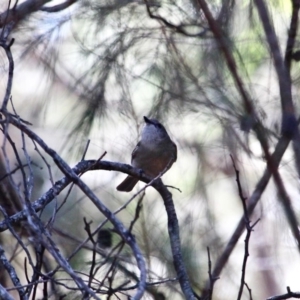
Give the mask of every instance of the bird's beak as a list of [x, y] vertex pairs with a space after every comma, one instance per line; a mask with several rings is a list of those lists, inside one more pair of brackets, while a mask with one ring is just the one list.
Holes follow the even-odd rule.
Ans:
[[150, 119], [145, 116], [144, 115], [144, 119], [146, 123], [151, 124], [152, 123]]

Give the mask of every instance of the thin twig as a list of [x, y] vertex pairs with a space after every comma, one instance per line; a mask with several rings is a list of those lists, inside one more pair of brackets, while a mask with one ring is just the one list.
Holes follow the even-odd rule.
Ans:
[[21, 284], [17, 274], [14, 267], [10, 264], [5, 255], [5, 252], [1, 245], [0, 246], [0, 258], [1, 264], [2, 264], [9, 275], [20, 296], [20, 298], [25, 300], [28, 299], [28, 298], [25, 293], [24, 287]]
[[[188, 24], [180, 24], [176, 25], [170, 22], [161, 16], [157, 14], [152, 13], [151, 9], [151, 5], [148, 2], [148, 0], [144, 0], [146, 7], [146, 8], [149, 18], [157, 20], [163, 23], [164, 25], [180, 34], [190, 37], [196, 37], [205, 36], [209, 29], [205, 28], [199, 32], [195, 33], [189, 33], [185, 28], [192, 25]], [[199, 27], [204, 27], [199, 24], [195, 24], [194, 26], [196, 25]]]
[[212, 275], [212, 268], [210, 252], [209, 247], [207, 247], [208, 263], [208, 269], [209, 281], [210, 285], [209, 288], [209, 292], [207, 300], [211, 300], [212, 299], [213, 291], [214, 284], [215, 282], [218, 278], [214, 278]]
[[246, 273], [247, 262], [249, 255], [249, 244], [252, 231], [255, 226], [259, 221], [259, 218], [252, 226], [249, 217], [249, 215], [246, 202], [247, 198], [244, 196], [242, 186], [240, 180], [239, 171], [236, 166], [232, 155], [230, 155], [232, 162], [236, 175], [236, 180], [238, 188], [239, 196], [241, 200], [243, 207], [245, 225], [247, 232], [245, 240], [245, 245], [243, 261], [242, 268], [242, 272], [240, 282], [240, 286], [237, 299], [240, 300], [242, 296], [244, 286], [246, 285], [245, 279]]
[[5, 42], [0, 43], [0, 46], [4, 49], [9, 63], [8, 72], [8, 77], [4, 99], [1, 107], [2, 111], [6, 111], [7, 109], [7, 105], [11, 96], [12, 84], [13, 84], [14, 68], [14, 62], [13, 57], [11, 51], [11, 46], [13, 45], [14, 41], [14, 39], [13, 38], [9, 44]]
[[249, 300], [253, 300], [252, 293], [251, 289], [247, 283], [246, 282], [244, 283], [248, 291], [249, 295]]
[[289, 285], [287, 288], [287, 293], [285, 294], [280, 295], [276, 296], [273, 296], [266, 299], [268, 300], [282, 300], [294, 298], [300, 299], [300, 293], [298, 292], [293, 292], [291, 291]]

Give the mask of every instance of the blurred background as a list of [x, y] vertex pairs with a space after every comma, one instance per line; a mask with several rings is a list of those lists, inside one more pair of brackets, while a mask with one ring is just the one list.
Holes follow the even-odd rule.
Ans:
[[[97, 159], [106, 151], [103, 160], [130, 163], [131, 153], [137, 142], [144, 123], [143, 116], [155, 118], [164, 124], [178, 148], [178, 160], [163, 178], [164, 183], [181, 190], [171, 189], [179, 221], [183, 254], [193, 288], [200, 294], [208, 277], [207, 246], [210, 250], [212, 267], [224, 249], [244, 213], [238, 192], [231, 154], [239, 171], [244, 195], [250, 198], [266, 167], [264, 155], [252, 127], [251, 116], [247, 115], [243, 102], [218, 44], [196, 0], [180, 1], [83, 0], [79, 1], [50, 1], [14, 24], [10, 36], [16, 39], [12, 51], [15, 66], [12, 95], [12, 101], [17, 114], [32, 124], [31, 129], [62, 156], [71, 167], [80, 161], [89, 139], [90, 143], [84, 159]], [[281, 109], [278, 81], [262, 24], [253, 1], [209, 1], [209, 8], [220, 27], [237, 66], [238, 73], [261, 121], [272, 152], [280, 137]], [[299, 253], [274, 185], [271, 179], [251, 217], [252, 222], [260, 219], [251, 236], [246, 281], [252, 292], [253, 299], [262, 299], [285, 292], [288, 285], [295, 291], [299, 290]], [[163, 202], [158, 193], [151, 187], [146, 190], [140, 216], [134, 226], [133, 232], [145, 256], [149, 270], [149, 282], [175, 278], [167, 228], [167, 218]], [[66, 257], [72, 253], [80, 241], [87, 238], [83, 218], [93, 222], [90, 226], [94, 229], [106, 219], [77, 188], [73, 187], [69, 193], [61, 193], [55, 201], [47, 206], [41, 217], [47, 222], [61, 203], [53, 224], [53, 234]], [[122, 206], [134, 193], [120, 193], [115, 189], [126, 174], [99, 170], [85, 173], [82, 178], [113, 212]], [[244, 252], [244, 234], [240, 239], [215, 285], [213, 299], [237, 299]], [[52, 187], [52, 183], [63, 176], [49, 156], [46, 159], [51, 171], [28, 140], [27, 148], [32, 158], [35, 184], [32, 202]], [[273, 0], [266, 2], [281, 49], [284, 54], [292, 13], [292, 1]], [[288, 148], [281, 162], [279, 170], [297, 216], [299, 215], [299, 178], [296, 172], [293, 150]], [[172, 281], [154, 287], [142, 299], [183, 299], [178, 284]], [[92, 251], [83, 248], [69, 262], [78, 269], [88, 273]], [[5, 52], [0, 52], [0, 93], [3, 100], [7, 83], [8, 64]], [[125, 247], [120, 254], [122, 263], [132, 274], [120, 272], [118, 282], [136, 272], [129, 249]], [[128, 227], [135, 214], [137, 199], [116, 215]], [[299, 67], [296, 60], [291, 68], [294, 102], [298, 106], [299, 80]], [[22, 143], [20, 132], [11, 130], [17, 147], [21, 147]], [[2, 13], [16, 4], [5, 0], [0, 5]], [[16, 164], [14, 153], [6, 146], [12, 169]], [[112, 244], [116, 245], [120, 239], [112, 231]], [[63, 9], [50, 10], [62, 3], [70, 4]], [[245, 289], [242, 299], [249, 299], [249, 292]], [[107, 222], [102, 228], [109, 230], [113, 227]], [[300, 46], [296, 36], [295, 51]], [[136, 191], [145, 185], [139, 182]], [[6, 243], [7, 250], [15, 245]], [[120, 294], [118, 299], [128, 299]], [[26, 2], [18, 1], [17, 7]], [[13, 176], [18, 181], [18, 172]]]

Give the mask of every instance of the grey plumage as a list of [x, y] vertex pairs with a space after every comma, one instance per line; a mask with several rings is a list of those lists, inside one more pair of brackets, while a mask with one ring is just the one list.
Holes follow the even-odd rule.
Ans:
[[[177, 159], [177, 148], [175, 144], [169, 136], [163, 125], [159, 123], [156, 119], [149, 119], [144, 116], [145, 124], [141, 135], [141, 139], [137, 144], [132, 153], [131, 166], [144, 170], [145, 174], [153, 178], [157, 176], [162, 172], [166, 172]], [[117, 190], [127, 192], [131, 191], [138, 181], [138, 179], [129, 175], [125, 179], [122, 183], [117, 186]]]

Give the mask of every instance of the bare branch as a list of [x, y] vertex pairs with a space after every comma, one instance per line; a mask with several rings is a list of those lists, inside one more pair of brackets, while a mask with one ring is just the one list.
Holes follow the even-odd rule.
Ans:
[[0, 287], [0, 298], [4, 300], [14, 300], [13, 298], [6, 290], [1, 284]]
[[[96, 196], [92, 191], [78, 176], [67, 164], [54, 150], [47, 146], [45, 142], [39, 137], [25, 126], [12, 117], [9, 121], [27, 135], [33, 140], [49, 155], [50, 155], [62, 172], [74, 182], [82, 191], [94, 204], [110, 221], [115, 227], [118, 232], [124, 240], [131, 248], [136, 259], [138, 266], [140, 270], [140, 280], [138, 289], [136, 294], [132, 299], [140, 299], [143, 294], [145, 289], [146, 275], [146, 268], [142, 253], [133, 236], [123, 225], [115, 216]], [[56, 259], [61, 259], [60, 255], [55, 250], [55, 248], [51, 248], [53, 249], [52, 255], [55, 255]]]
[[49, 7], [50, 6], [43, 6], [38, 10], [50, 13], [55, 13], [63, 10], [69, 7], [73, 4], [77, 2], [77, 0], [68, 0], [60, 4]]
[[298, 13], [300, 4], [298, 0], [293, 1], [293, 12], [290, 26], [289, 37], [287, 43], [285, 61], [283, 59], [275, 32], [270, 19], [268, 10], [264, 0], [255, 0], [256, 6], [262, 22], [271, 53], [272, 53], [275, 68], [279, 82], [280, 93], [281, 97], [282, 115], [282, 134], [290, 138], [293, 138], [293, 145], [296, 161], [296, 166], [299, 178], [300, 176], [300, 133], [298, 127], [292, 95], [291, 86], [290, 68], [291, 66], [291, 51], [292, 51], [297, 30], [298, 18]]
[[6, 90], [3, 102], [1, 108], [2, 110], [6, 110], [8, 102], [11, 96], [11, 93], [13, 81], [14, 63], [14, 62], [11, 51], [11, 46], [13, 45], [14, 41], [14, 39], [13, 39], [9, 42], [11, 43], [7, 43], [6, 41], [0, 41], [0, 45], [5, 51], [6, 55], [8, 59], [9, 64], [8, 73], [8, 79], [6, 87]]
[[205, 0], [198, 0], [199, 5], [203, 12], [207, 20], [210, 29], [214, 35], [216, 42], [218, 43], [226, 61], [228, 67], [236, 84], [238, 90], [241, 95], [243, 100], [246, 113], [250, 116], [254, 117], [256, 122], [256, 116], [252, 102], [246, 90], [239, 74], [238, 73], [238, 69], [235, 60], [231, 51], [228, 46], [228, 42], [222, 31], [220, 27], [214, 18]]
[[14, 268], [11, 264], [6, 257], [5, 252], [1, 245], [0, 246], [0, 260], [2, 264], [8, 273], [14, 285], [17, 289], [20, 296], [20, 298], [25, 300], [29, 298], [25, 295], [25, 291], [22, 285], [21, 284], [17, 274]]
[[287, 288], [287, 292], [286, 294], [270, 297], [266, 300], [281, 300], [295, 298], [300, 299], [300, 293], [293, 292], [291, 291], [289, 285]]
[[299, 17], [298, 15], [300, 7], [300, 1], [298, 0], [292, 0], [292, 15], [290, 23], [290, 27], [288, 33], [288, 37], [285, 54], [285, 64], [288, 71], [289, 73], [291, 69], [292, 56], [296, 39], [298, 29]]
[[[283, 59], [280, 49], [277, 37], [274, 29], [271, 23], [268, 10], [264, 0], [254, 0], [262, 23], [269, 46], [270, 51], [272, 54], [273, 59], [275, 68], [279, 82], [279, 86], [281, 98], [282, 114], [282, 134], [290, 138], [295, 137], [298, 131], [297, 127], [297, 123], [295, 115], [295, 110], [292, 98], [291, 85], [291, 81], [289, 71], [286, 66]], [[289, 47], [291, 47], [291, 40], [287, 41], [290, 43]], [[300, 157], [298, 161], [300, 163]]]
[[249, 245], [251, 234], [253, 230], [253, 229], [259, 221], [259, 218], [252, 226], [249, 219], [249, 215], [248, 213], [246, 201], [247, 199], [244, 195], [240, 180], [239, 171], [236, 166], [233, 158], [231, 154], [231, 158], [236, 175], [236, 180], [238, 188], [239, 196], [242, 202], [244, 214], [245, 227], [246, 227], [247, 232], [245, 240], [245, 246], [243, 262], [242, 267], [242, 273], [240, 282], [240, 286], [237, 299], [240, 300], [242, 296], [244, 286], [246, 285], [245, 279], [247, 262], [249, 255]]
[[211, 300], [212, 299], [214, 284], [217, 279], [220, 279], [218, 278], [214, 278], [212, 275], [212, 268], [210, 252], [209, 247], [207, 247], [208, 263], [208, 267], [209, 283], [208, 296], [207, 300]]
[[0, 14], [0, 28], [1, 28], [10, 23], [15, 27], [18, 23], [27, 17], [31, 14], [37, 11], [45, 4], [52, 1], [53, 0], [28, 0], [24, 2], [23, 2], [16, 7], [14, 7]]
[[[222, 253], [218, 258], [212, 273], [213, 278], [219, 277], [222, 270], [226, 264], [228, 260], [240, 237], [244, 231], [245, 227], [244, 217], [242, 217], [239, 222], [235, 230]], [[272, 175], [271, 170], [267, 167], [263, 175], [257, 184], [250, 198], [249, 196], [247, 210], [250, 217], [254, 210], [254, 209], [259, 201], [261, 196], [265, 189]], [[272, 156], [272, 158], [277, 168], [287, 148], [290, 140], [283, 136], [279, 141]], [[207, 281], [203, 293], [204, 299], [207, 294], [210, 285], [209, 281]]]
[[173, 201], [172, 196], [168, 189], [165, 188], [161, 180], [153, 182], [153, 187], [159, 192], [163, 199], [165, 207], [168, 217], [168, 228], [171, 246], [173, 257], [173, 262], [178, 278], [182, 290], [184, 294], [186, 299], [190, 299], [190, 300], [194, 299], [196, 295], [194, 293], [191, 287], [186, 268], [184, 264], [182, 255], [181, 250], [181, 244], [180, 239], [179, 226], [177, 217]]
[[[161, 22], [169, 28], [170, 28], [179, 33], [189, 37], [196, 37], [205, 36], [205, 35], [208, 31], [208, 29], [206, 28], [199, 32], [194, 34], [193, 33], [189, 33], [185, 28], [186, 27], [190, 27], [193, 25], [189, 24], [182, 24], [176, 25], [168, 21], [164, 18], [159, 15], [154, 14], [151, 10], [151, 6], [148, 2], [148, 0], [144, 0], [144, 1], [146, 5], [147, 12], [150, 18], [157, 20]], [[199, 24], [195, 24], [195, 26], [199, 27]]]

